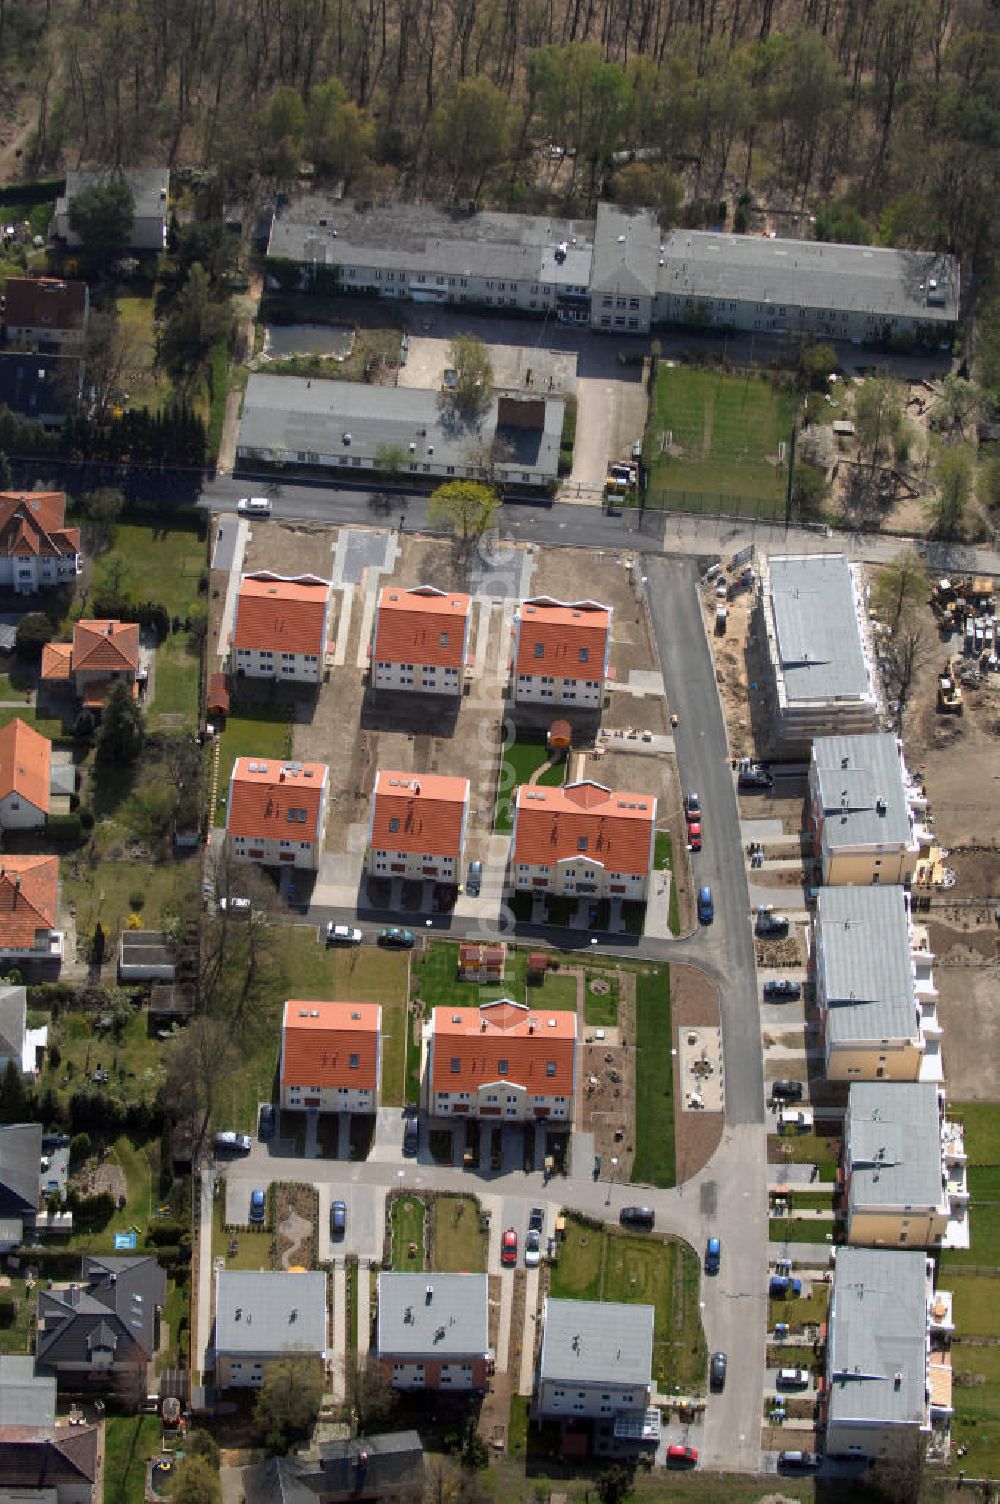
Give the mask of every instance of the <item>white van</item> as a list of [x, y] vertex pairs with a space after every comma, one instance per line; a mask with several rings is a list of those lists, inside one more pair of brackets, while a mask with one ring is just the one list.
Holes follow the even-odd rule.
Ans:
[[271, 500], [266, 497], [241, 497], [238, 503], [238, 513], [245, 515], [260, 516], [269, 516], [271, 512]]

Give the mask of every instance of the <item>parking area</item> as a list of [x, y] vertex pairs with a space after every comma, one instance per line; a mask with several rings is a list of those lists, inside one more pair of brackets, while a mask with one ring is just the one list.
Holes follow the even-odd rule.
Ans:
[[[484, 320], [467, 320], [466, 326], [456, 332], [469, 333], [487, 342], [495, 387], [503, 389], [529, 391], [536, 394], [571, 393], [576, 389], [577, 355], [575, 351], [555, 349], [541, 342], [547, 333], [544, 324], [523, 323], [524, 343], [510, 343], [511, 323], [501, 325], [502, 339], [486, 338], [494, 332], [491, 326], [483, 327]], [[399, 371], [398, 386], [428, 389], [443, 387], [444, 373], [450, 364], [451, 333], [446, 337], [432, 333], [412, 333], [410, 337], [406, 364]]]

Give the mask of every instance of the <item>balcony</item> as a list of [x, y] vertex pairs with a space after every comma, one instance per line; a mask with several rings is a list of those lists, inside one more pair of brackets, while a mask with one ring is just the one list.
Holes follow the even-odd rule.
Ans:
[[938, 1336], [943, 1337], [951, 1335], [955, 1329], [953, 1315], [953, 1296], [951, 1291], [939, 1290], [932, 1295], [928, 1309], [928, 1328], [932, 1337]]

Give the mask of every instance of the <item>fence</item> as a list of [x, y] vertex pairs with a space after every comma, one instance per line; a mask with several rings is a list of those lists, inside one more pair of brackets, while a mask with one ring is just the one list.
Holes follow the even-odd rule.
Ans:
[[[725, 495], [694, 490], [666, 490], [649, 488], [646, 493], [645, 510], [660, 512], [680, 512], [714, 518], [727, 517], [750, 520], [785, 521], [785, 501], [783, 497], [768, 498], [729, 493]], [[638, 506], [638, 501], [624, 498], [613, 503], [620, 506]], [[803, 525], [803, 519], [793, 515], [792, 521], [797, 525]]]

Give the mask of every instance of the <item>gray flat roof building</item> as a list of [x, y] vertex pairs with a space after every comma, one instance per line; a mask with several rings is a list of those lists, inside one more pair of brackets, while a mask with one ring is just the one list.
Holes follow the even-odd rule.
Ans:
[[378, 1355], [398, 1358], [431, 1356], [446, 1361], [452, 1358], [488, 1354], [489, 1344], [488, 1277], [484, 1274], [420, 1274], [381, 1272], [378, 1277]]
[[539, 1383], [596, 1384], [646, 1387], [650, 1384], [655, 1313], [653, 1306], [548, 1298], [545, 1303], [543, 1332], [539, 1366]]
[[481, 476], [492, 462], [499, 476], [538, 485], [556, 478], [565, 403], [561, 397], [514, 398], [494, 397], [485, 413], [479, 418], [463, 418], [450, 398], [438, 391], [258, 374], [249, 377], [236, 449], [241, 458], [260, 458], [331, 467], [376, 468], [387, 447], [399, 451], [399, 470], [444, 477]]
[[939, 253], [676, 229], [665, 237], [656, 281], [660, 294], [727, 299], [817, 310], [834, 309], [953, 325], [958, 317], [960, 286], [959, 266], [954, 257]]
[[913, 822], [904, 779], [901, 749], [897, 737], [888, 731], [861, 735], [836, 735], [816, 738], [812, 744], [810, 784], [816, 790], [823, 819], [823, 841], [826, 851], [835, 854], [839, 848], [907, 846], [914, 840]]
[[827, 1450], [836, 1456], [855, 1446], [869, 1455], [879, 1455], [890, 1436], [901, 1428], [923, 1428], [927, 1422], [927, 1349], [929, 1280], [927, 1256], [916, 1250], [882, 1250], [845, 1246], [838, 1248], [829, 1315], [827, 1355], [828, 1404], [827, 1417]]
[[845, 1132], [845, 1164], [850, 1180], [850, 1202], [869, 1207], [938, 1207], [943, 1198], [941, 1117], [938, 1088], [932, 1083], [908, 1082], [854, 1082], [850, 1087]]
[[54, 1424], [56, 1399], [56, 1381], [54, 1376], [40, 1375], [35, 1372], [34, 1357], [4, 1354], [0, 1358], [0, 1429], [13, 1426], [46, 1427]]
[[40, 1192], [42, 1125], [37, 1123], [0, 1126], [0, 1215], [18, 1217], [24, 1214], [34, 1214], [38, 1208]]
[[243, 1271], [221, 1269], [216, 1275], [214, 1349], [229, 1356], [244, 1354], [262, 1357], [278, 1357], [297, 1351], [323, 1356], [327, 1345], [327, 1275], [321, 1271]]
[[911, 948], [910, 918], [904, 889], [900, 886], [844, 887], [821, 887], [817, 899], [817, 975], [825, 1010], [825, 1035], [832, 1046], [859, 1041], [912, 1039], [918, 1035], [918, 1015]]

